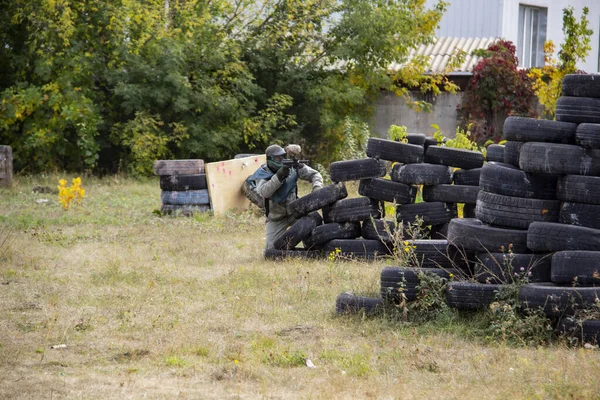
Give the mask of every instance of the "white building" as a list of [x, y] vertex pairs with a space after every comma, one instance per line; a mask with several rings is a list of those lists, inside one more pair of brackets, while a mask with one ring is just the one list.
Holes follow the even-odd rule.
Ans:
[[[450, 4], [441, 21], [440, 26], [436, 33], [440, 37], [455, 37], [474, 38], [501, 37], [511, 41], [517, 46], [517, 56], [522, 67], [542, 66], [544, 61], [543, 45], [545, 41], [552, 40], [556, 47], [556, 52], [560, 51], [560, 45], [564, 40], [564, 34], [562, 30], [563, 9], [569, 6], [573, 7], [577, 22], [581, 18], [583, 7], [588, 7], [589, 11], [588, 17], [590, 27], [594, 32], [591, 38], [591, 50], [586, 60], [578, 64], [579, 68], [589, 73], [600, 72], [600, 0], [447, 0]], [[433, 6], [437, 0], [427, 0], [427, 6]]]

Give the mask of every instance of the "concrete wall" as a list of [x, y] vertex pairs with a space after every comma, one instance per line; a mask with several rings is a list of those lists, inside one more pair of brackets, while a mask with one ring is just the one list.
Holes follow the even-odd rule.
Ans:
[[409, 133], [424, 133], [431, 136], [435, 131], [430, 124], [437, 124], [446, 137], [454, 137], [457, 124], [457, 106], [461, 104], [463, 94], [460, 92], [456, 94], [443, 93], [433, 99], [429, 98], [425, 100], [433, 104], [433, 109], [431, 113], [425, 112], [418, 113], [407, 107], [404, 99], [391, 92], [382, 92], [376, 104], [376, 111], [370, 126], [373, 134], [380, 137], [387, 137], [387, 131], [392, 124], [399, 125], [406, 125]]

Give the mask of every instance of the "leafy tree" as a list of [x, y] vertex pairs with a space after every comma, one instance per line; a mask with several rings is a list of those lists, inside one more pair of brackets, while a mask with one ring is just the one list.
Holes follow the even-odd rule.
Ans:
[[472, 139], [481, 145], [490, 139], [496, 142], [500, 140], [502, 132], [497, 132], [494, 127], [494, 122], [498, 119], [508, 115], [535, 116], [533, 105], [534, 93], [529, 79], [525, 71], [518, 69], [518, 61], [515, 54], [516, 48], [511, 41], [499, 40], [489, 46], [487, 50], [478, 53], [483, 57], [473, 68], [473, 76], [469, 82], [459, 109], [459, 114], [465, 127], [471, 124]]
[[584, 6], [581, 18], [578, 23], [575, 17], [573, 7], [563, 8], [563, 31], [565, 35], [565, 39], [558, 54], [558, 61], [554, 58], [555, 44], [551, 41], [546, 42], [544, 46], [545, 58], [545, 65], [541, 68], [531, 68], [528, 75], [532, 80], [533, 88], [541, 104], [544, 108], [544, 117], [554, 119], [557, 100], [561, 96], [562, 82], [565, 75], [579, 72], [575, 63], [585, 60], [591, 48], [590, 42], [593, 32], [589, 27], [587, 16], [589, 12], [588, 8]]

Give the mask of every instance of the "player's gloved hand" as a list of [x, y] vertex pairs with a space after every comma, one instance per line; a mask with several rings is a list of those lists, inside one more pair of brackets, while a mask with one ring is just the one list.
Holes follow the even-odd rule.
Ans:
[[284, 165], [281, 167], [280, 167], [276, 174], [279, 180], [282, 182], [288, 177], [290, 173], [290, 169], [288, 166]]
[[312, 188], [312, 192], [314, 192], [321, 189], [321, 186], [315, 186]]

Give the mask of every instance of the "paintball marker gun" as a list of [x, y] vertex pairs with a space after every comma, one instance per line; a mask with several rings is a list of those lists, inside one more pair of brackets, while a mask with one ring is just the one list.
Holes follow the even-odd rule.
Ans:
[[295, 158], [291, 158], [293, 159], [284, 159], [280, 162], [284, 165], [290, 168], [294, 168], [298, 169], [303, 167], [305, 164], [310, 165], [311, 161], [309, 160], [299, 160]]

